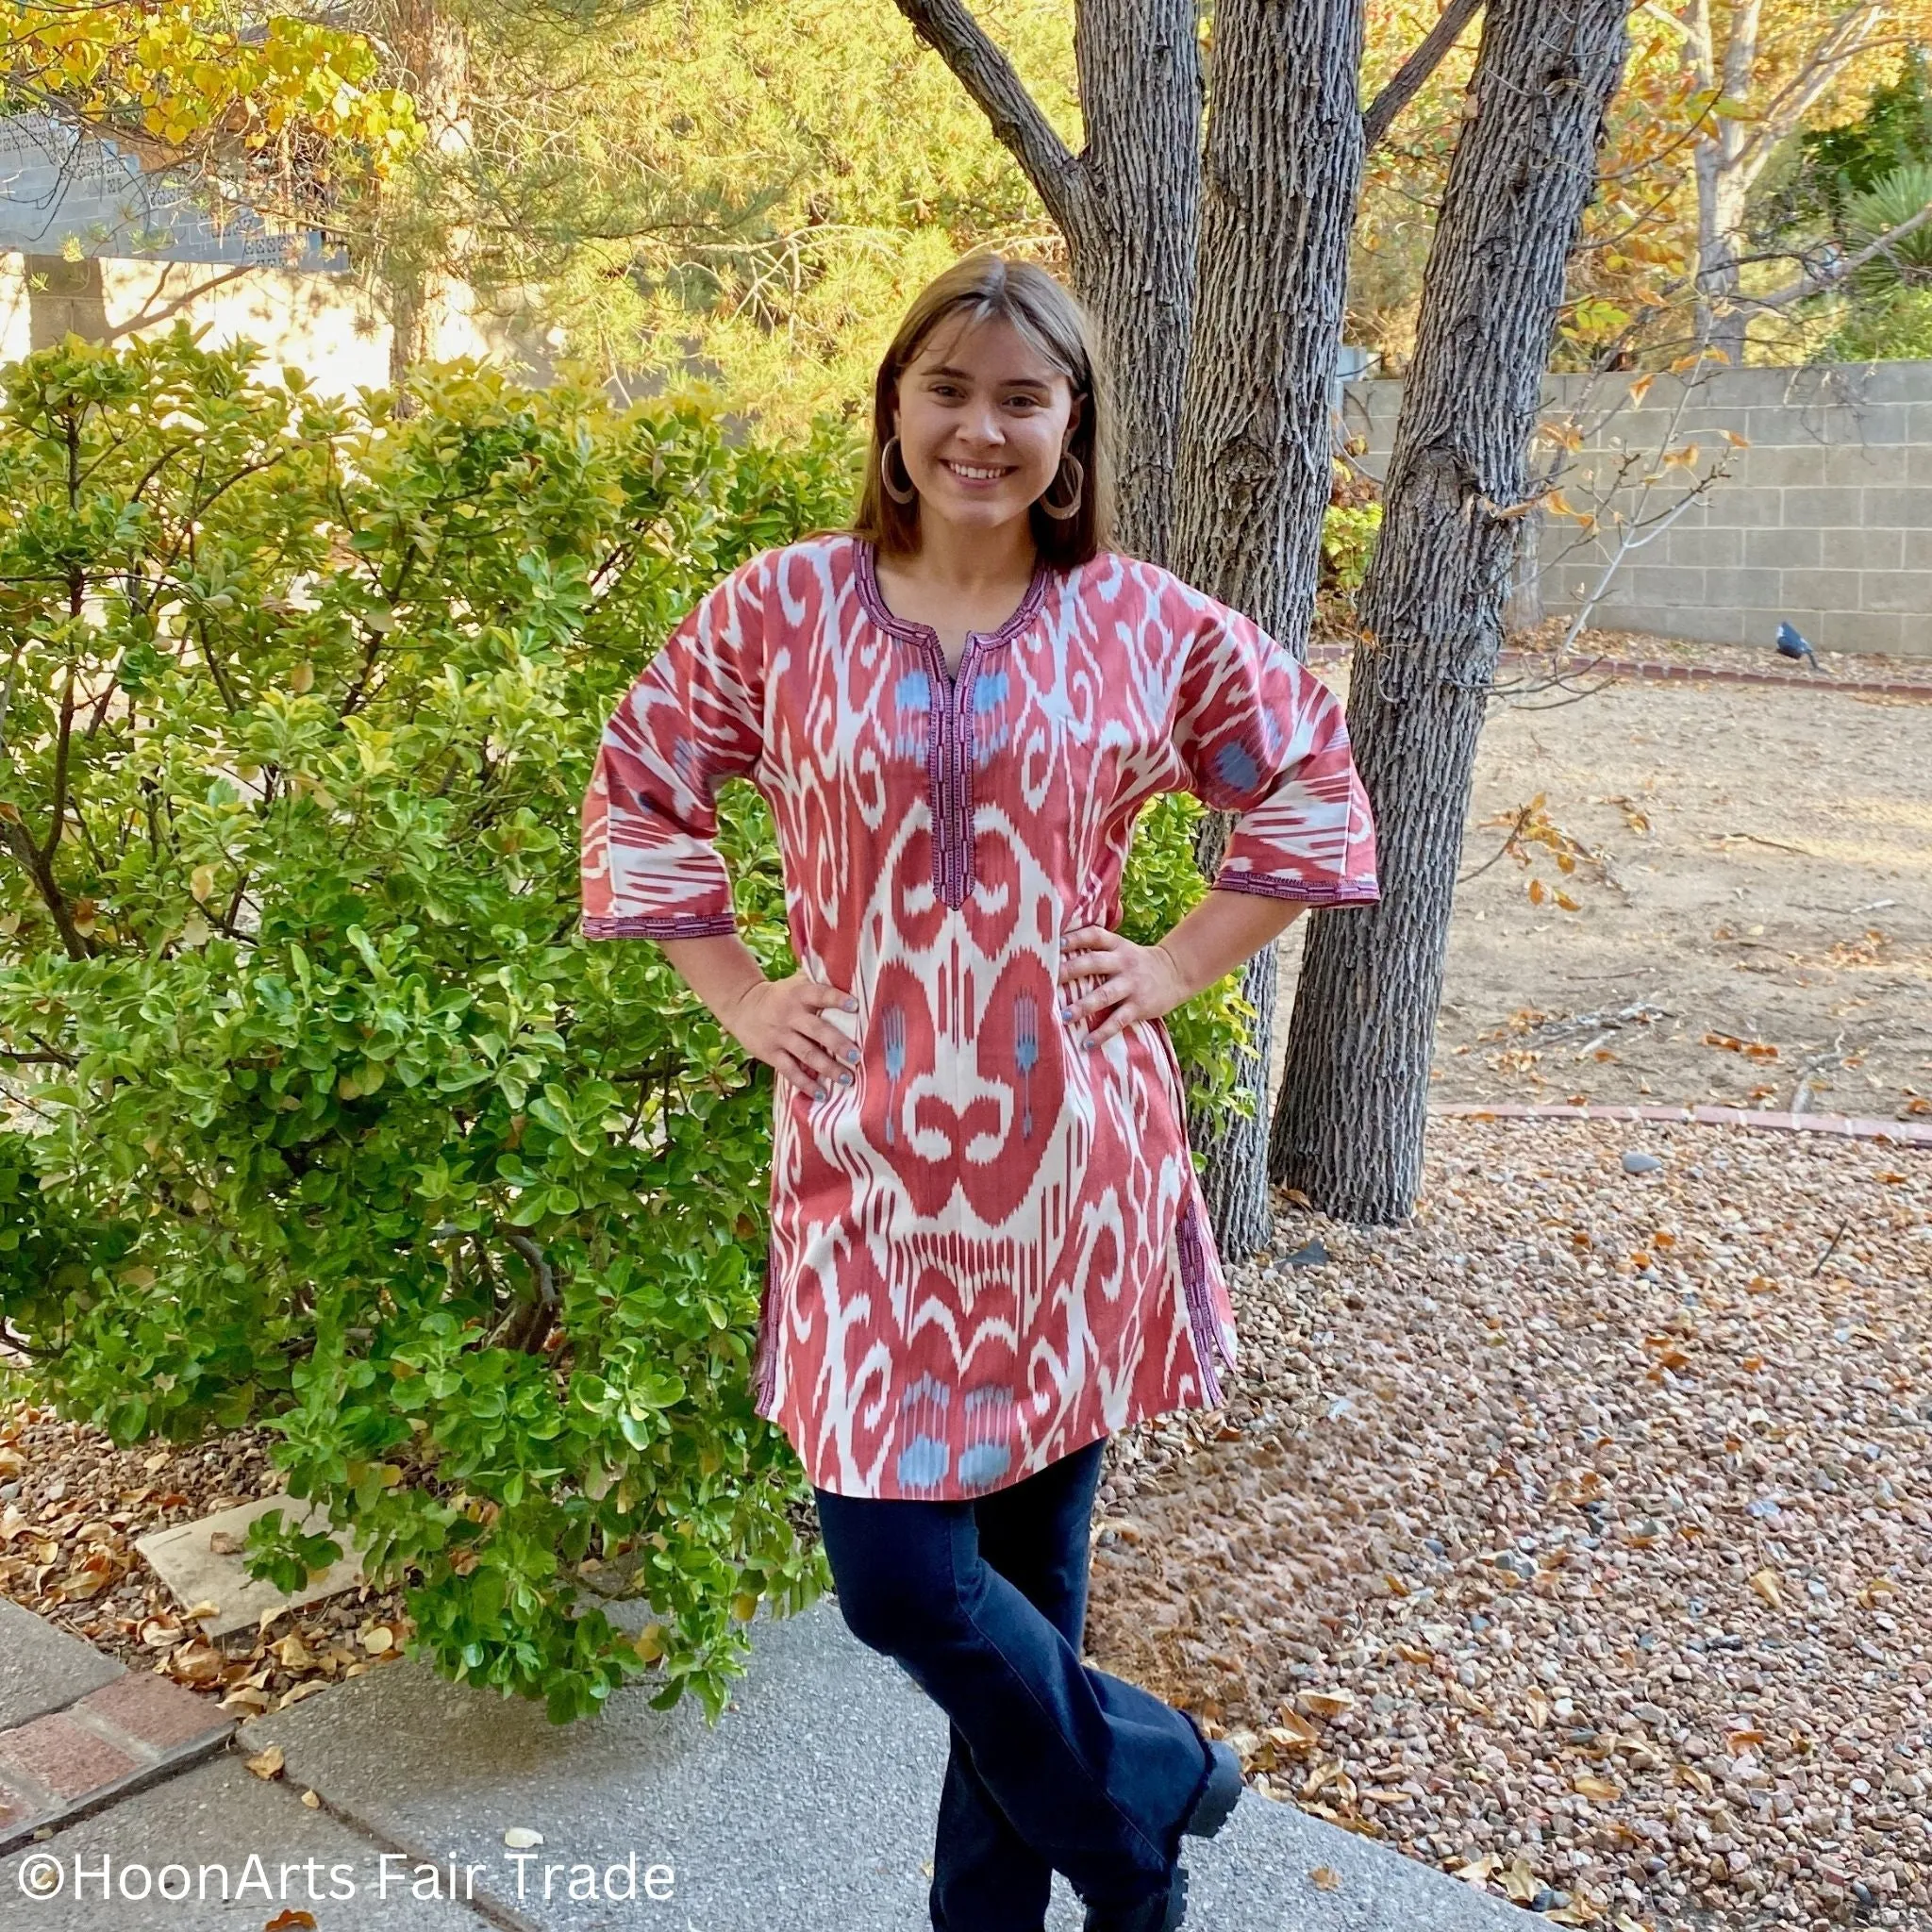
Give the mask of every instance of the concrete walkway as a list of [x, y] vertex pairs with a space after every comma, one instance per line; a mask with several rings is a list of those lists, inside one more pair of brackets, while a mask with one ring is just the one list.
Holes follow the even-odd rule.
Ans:
[[[141, 1932], [262, 1926], [286, 1908], [311, 1913], [317, 1927], [433, 1932], [485, 1924], [541, 1932], [924, 1932], [932, 1814], [947, 1745], [944, 1722], [898, 1669], [856, 1643], [828, 1602], [795, 1619], [758, 1622], [754, 1664], [715, 1729], [693, 1705], [658, 1713], [636, 1687], [613, 1698], [601, 1717], [572, 1727], [551, 1727], [539, 1707], [445, 1683], [411, 1661], [383, 1668], [241, 1729], [234, 1752], [283, 1748], [285, 1777], [268, 1785], [224, 1755], [0, 1862], [0, 1924]], [[1191, 1844], [1189, 1932], [1503, 1932], [1525, 1923], [1513, 1909], [1362, 1839], [1249, 1793], [1217, 1840]], [[179, 1867], [163, 1890], [178, 1890], [204, 1862], [225, 1864], [235, 1887], [254, 1853], [263, 1880], [223, 1908], [208, 1901], [99, 1900], [101, 1861], [135, 1859], [146, 1873]], [[28, 1905], [21, 1867], [30, 1857], [60, 1861], [61, 1893]], [[1079, 1903], [1057, 1881], [1050, 1932], [1079, 1932]], [[541, 1845], [507, 1848], [506, 1832], [540, 1834]], [[72, 1897], [75, 1857], [85, 1872], [83, 1900]]]

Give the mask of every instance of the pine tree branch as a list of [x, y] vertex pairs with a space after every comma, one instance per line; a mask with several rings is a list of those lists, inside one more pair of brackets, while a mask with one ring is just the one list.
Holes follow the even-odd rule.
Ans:
[[1887, 253], [1892, 246], [1932, 223], [1932, 202], [1859, 250], [1818, 273], [1802, 276], [1781, 289], [1760, 296], [1743, 298], [1747, 306], [1754, 308], [1779, 308], [1831, 289], [1873, 259]]
[[960, 0], [894, 0], [919, 38], [934, 48], [987, 118], [995, 135], [1013, 155], [1064, 233], [1079, 221], [1086, 184], [1079, 162], [1054, 129], [1010, 63]]
[[1371, 151], [1384, 140], [1397, 116], [1422, 88], [1480, 8], [1483, 0], [1447, 0], [1441, 17], [1425, 37], [1419, 42], [1363, 114], [1365, 148]]

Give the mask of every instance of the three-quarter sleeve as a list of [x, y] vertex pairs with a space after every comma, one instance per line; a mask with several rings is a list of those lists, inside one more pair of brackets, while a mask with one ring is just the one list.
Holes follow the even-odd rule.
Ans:
[[705, 595], [663, 643], [612, 714], [604, 731], [583, 808], [581, 856], [582, 930], [588, 938], [694, 939], [736, 930], [730, 879], [716, 845], [716, 792], [725, 778], [750, 774], [762, 746], [764, 556], [741, 565]]
[[1368, 903], [1379, 898], [1373, 818], [1351, 753], [1341, 705], [1333, 692], [1247, 617], [1210, 600], [1195, 600], [1188, 654], [1177, 694], [1173, 741], [1188, 772], [1187, 788], [1214, 808], [1239, 814], [1214, 887], [1317, 905]]

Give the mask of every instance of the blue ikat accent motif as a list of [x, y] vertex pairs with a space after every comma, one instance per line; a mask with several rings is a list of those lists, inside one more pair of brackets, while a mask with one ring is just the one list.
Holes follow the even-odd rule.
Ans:
[[925, 670], [908, 672], [898, 679], [893, 691], [894, 715], [893, 749], [896, 756], [924, 761], [927, 754], [932, 701], [931, 680]]
[[1215, 758], [1217, 776], [1233, 791], [1244, 794], [1252, 793], [1259, 784], [1259, 769], [1246, 747], [1238, 742], [1230, 742], [1221, 747]]
[[943, 1441], [924, 1436], [916, 1438], [903, 1449], [897, 1460], [896, 1471], [900, 1485], [909, 1489], [930, 1488], [937, 1485], [945, 1474], [950, 1459], [950, 1451]]
[[911, 1491], [935, 1488], [944, 1477], [952, 1460], [947, 1439], [947, 1415], [953, 1390], [929, 1374], [922, 1374], [905, 1391], [901, 1399], [900, 1427], [902, 1445], [896, 1462], [896, 1473], [901, 1488]]
[[967, 1391], [962, 1402], [964, 1446], [958, 1460], [958, 1479], [965, 1488], [987, 1489], [1003, 1475], [1012, 1460], [1013, 1402], [1010, 1391], [1001, 1385], [988, 1384]]
[[982, 673], [975, 680], [973, 694], [974, 724], [974, 761], [976, 768], [983, 768], [991, 757], [1004, 748], [1009, 741], [1010, 730], [1003, 712], [1009, 691], [1009, 680], [1006, 671]]
[[969, 1487], [984, 1488], [997, 1480], [1006, 1471], [1011, 1461], [1011, 1450], [1007, 1444], [975, 1444], [963, 1452], [959, 1459], [958, 1470], [961, 1482]]

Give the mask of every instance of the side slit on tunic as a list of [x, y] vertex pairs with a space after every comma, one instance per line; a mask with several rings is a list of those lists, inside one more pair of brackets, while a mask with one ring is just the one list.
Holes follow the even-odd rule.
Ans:
[[789, 934], [800, 968], [856, 995], [858, 1064], [821, 1100], [775, 1083], [770, 1261], [753, 1370], [757, 1411], [785, 1429], [815, 1487], [855, 1497], [966, 1499], [1006, 1486], [1151, 1414], [1221, 1404], [1221, 1369], [1237, 1365], [1233, 1312], [1187, 1144], [1183, 1083], [1164, 1024], [1143, 1021], [1092, 1051], [1059, 1015], [1061, 936], [1083, 924], [1115, 926], [1134, 819], [1154, 796], [1178, 789], [1240, 816], [1214, 887], [1331, 906], [1376, 898], [1374, 832], [1336, 697], [1250, 621], [1153, 565], [1111, 552], [1065, 572], [1041, 564], [1007, 624], [968, 637], [957, 676], [948, 674], [935, 631], [891, 614], [879, 591], [871, 545], [842, 533], [760, 553], [714, 587], [652, 658], [607, 725], [583, 812], [584, 932], [593, 938], [704, 936], [735, 930], [729, 880], [715, 845], [717, 787], [747, 776], [771, 805], [783, 863]]

